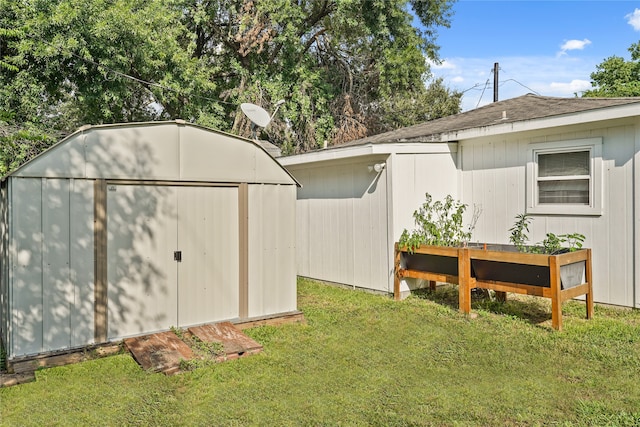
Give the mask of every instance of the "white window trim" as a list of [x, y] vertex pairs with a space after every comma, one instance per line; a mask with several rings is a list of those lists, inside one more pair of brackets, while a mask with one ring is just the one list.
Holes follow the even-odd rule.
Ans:
[[[526, 212], [530, 214], [573, 215], [602, 215], [602, 138], [588, 138], [582, 139], [537, 143], [529, 143], [526, 172], [527, 193], [527, 201]], [[538, 204], [538, 184], [538, 166], [536, 159], [538, 154], [543, 154], [582, 151], [590, 151], [590, 172], [589, 205], [575, 204]]]

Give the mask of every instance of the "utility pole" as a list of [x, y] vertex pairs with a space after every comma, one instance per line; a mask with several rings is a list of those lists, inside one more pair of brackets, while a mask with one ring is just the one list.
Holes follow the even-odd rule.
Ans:
[[494, 68], [493, 72], [494, 76], [493, 93], [493, 102], [497, 102], [498, 100], [498, 84], [499, 78], [498, 80], [499, 67], [499, 63], [495, 62], [497, 63], [494, 63]]

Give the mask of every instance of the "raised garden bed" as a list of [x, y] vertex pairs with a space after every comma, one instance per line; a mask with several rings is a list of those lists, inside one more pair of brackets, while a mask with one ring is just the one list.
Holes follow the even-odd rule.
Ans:
[[405, 278], [416, 278], [430, 281], [433, 288], [436, 281], [457, 284], [459, 288], [459, 309], [468, 314], [471, 309], [471, 289], [476, 288], [488, 289], [503, 293], [509, 292], [550, 298], [552, 302], [552, 326], [559, 331], [562, 327], [562, 302], [586, 294], [586, 317], [591, 318], [593, 314], [593, 303], [591, 257], [591, 249], [581, 249], [576, 251], [550, 255], [518, 252], [513, 245], [485, 245], [474, 247], [459, 248], [423, 245], [416, 248], [412, 252], [396, 243], [395, 250], [395, 274], [394, 295], [395, 299], [400, 299], [400, 279]]

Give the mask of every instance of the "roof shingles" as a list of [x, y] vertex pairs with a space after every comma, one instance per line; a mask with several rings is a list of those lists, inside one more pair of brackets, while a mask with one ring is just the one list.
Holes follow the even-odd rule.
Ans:
[[614, 98], [571, 98], [547, 97], [528, 94], [519, 97], [493, 103], [476, 109], [384, 133], [345, 143], [339, 146], [362, 145], [372, 143], [383, 143], [409, 141], [434, 142], [439, 141], [440, 134], [494, 125], [501, 123], [507, 123], [544, 118], [628, 104], [640, 103], [640, 97]]

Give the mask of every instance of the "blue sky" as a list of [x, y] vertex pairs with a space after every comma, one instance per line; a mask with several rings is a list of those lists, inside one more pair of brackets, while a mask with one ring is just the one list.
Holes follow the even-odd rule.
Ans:
[[547, 96], [570, 97], [590, 87], [590, 75], [602, 61], [614, 55], [630, 59], [628, 49], [632, 43], [640, 41], [640, 1], [517, 1], [460, 0], [453, 5], [454, 14], [450, 28], [439, 28], [437, 42], [440, 47], [441, 64], [430, 65], [434, 76], [443, 78], [447, 86], [464, 92], [462, 106], [464, 111], [488, 104], [493, 101], [493, 63], [499, 62], [499, 100], [531, 93]]

